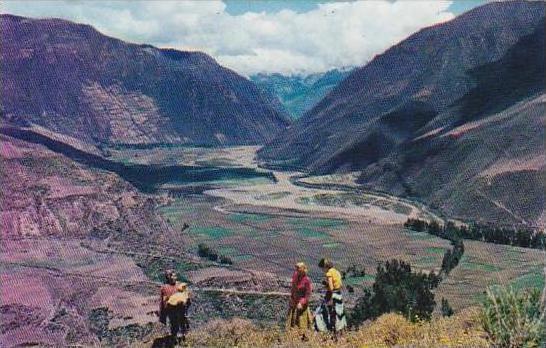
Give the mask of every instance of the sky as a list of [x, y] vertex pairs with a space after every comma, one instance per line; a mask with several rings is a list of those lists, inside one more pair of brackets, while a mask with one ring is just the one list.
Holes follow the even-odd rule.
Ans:
[[20, 1], [8, 0], [1, 3], [0, 12], [38, 18], [57, 17], [92, 25], [104, 34], [135, 43], [144, 43], [183, 50], [198, 50], [210, 54], [221, 64], [247, 76], [258, 73], [305, 74], [364, 65], [374, 57], [421, 28], [450, 20], [461, 13], [483, 4], [488, 0], [370, 0], [358, 1], [264, 0], [260, 1], [242, 0], [207, 1], [123, 1], [50, 0]]

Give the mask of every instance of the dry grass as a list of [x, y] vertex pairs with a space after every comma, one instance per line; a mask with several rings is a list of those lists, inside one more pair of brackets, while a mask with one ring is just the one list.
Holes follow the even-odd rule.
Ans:
[[297, 332], [287, 332], [278, 327], [259, 327], [246, 320], [239, 319], [225, 320], [216, 320], [190, 333], [187, 339], [187, 346], [198, 347], [202, 346], [211, 347], [305, 347], [313, 348], [324, 347], [467, 347], [489, 347], [485, 332], [481, 328], [479, 310], [474, 307], [449, 318], [438, 318], [429, 322], [411, 323], [402, 316], [397, 314], [387, 314], [357, 329], [345, 332], [337, 343], [330, 337], [314, 333], [309, 333], [307, 341], [303, 342]]

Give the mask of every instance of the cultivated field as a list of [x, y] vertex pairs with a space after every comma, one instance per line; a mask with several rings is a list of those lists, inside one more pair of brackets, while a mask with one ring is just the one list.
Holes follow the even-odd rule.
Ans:
[[546, 253], [540, 250], [492, 244], [468, 240], [464, 240], [465, 252], [459, 266], [455, 268], [437, 290], [437, 297], [446, 297], [456, 310], [478, 303], [483, 299], [485, 288], [490, 285], [509, 284], [519, 289], [533, 287], [544, 289], [544, 270], [546, 259]]
[[[342, 269], [354, 264], [366, 267], [366, 277], [348, 278], [345, 283], [358, 286], [373, 284], [376, 263], [395, 258], [403, 259], [410, 262], [415, 269], [427, 271], [439, 271], [444, 251], [451, 247], [448, 241], [430, 235], [405, 230], [402, 225], [408, 216], [431, 217], [430, 211], [420, 209], [420, 205], [380, 194], [352, 192], [305, 187], [293, 184], [291, 177], [302, 173], [274, 172], [277, 182], [251, 182], [243, 180], [209, 190], [205, 190], [205, 194], [180, 196], [169, 205], [160, 208], [160, 213], [180, 230], [185, 222], [191, 226], [182, 233], [187, 240], [188, 252], [195, 252], [199, 243], [204, 243], [232, 259], [237, 267], [269, 271], [286, 278], [290, 275], [294, 262], [302, 260], [310, 264], [312, 276], [317, 280], [321, 273], [315, 265], [318, 259], [324, 256], [333, 258]], [[544, 283], [542, 269], [546, 255], [541, 251], [471, 241], [465, 241], [466, 252], [460, 264], [438, 289], [437, 302], [445, 296], [457, 310], [479, 302], [486, 286], [494, 284], [513, 284], [517, 287], [542, 287]], [[328, 177], [302, 179], [312, 185], [341, 184], [348, 187], [349, 178]], [[214, 156], [208, 152], [207, 157], [213, 161]], [[222, 156], [229, 159], [224, 148]], [[240, 147], [237, 152], [240, 159]], [[248, 156], [244, 162], [249, 163]]]

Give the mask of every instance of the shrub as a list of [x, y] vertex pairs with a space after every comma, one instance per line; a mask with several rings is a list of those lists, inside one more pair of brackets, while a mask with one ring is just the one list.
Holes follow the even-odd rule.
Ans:
[[419, 319], [430, 319], [433, 310], [435, 306], [434, 295], [431, 290], [438, 286], [440, 279], [433, 271], [429, 274], [412, 272], [410, 264], [399, 260], [394, 259], [385, 263], [378, 265], [374, 284], [373, 285], [373, 291], [365, 291], [364, 296], [359, 298], [351, 316], [354, 325], [366, 320], [375, 318], [385, 313], [394, 312], [402, 314], [414, 322]]
[[219, 257], [216, 251], [211, 250], [208, 255], [208, 259], [215, 262], [218, 261], [218, 257]]
[[482, 316], [481, 316], [483, 328], [487, 333], [491, 342], [494, 346], [511, 348], [520, 347], [541, 347], [545, 342], [545, 336], [544, 308], [541, 308], [540, 299], [540, 292], [536, 289], [521, 291], [517, 291], [512, 288], [496, 287], [492, 287], [487, 290], [487, 295], [483, 305]]
[[233, 263], [233, 261], [228, 257], [223, 255], [221, 256], [220, 257], [220, 263], [225, 264], [232, 265]]
[[198, 245], [198, 255], [201, 257], [208, 257], [211, 251], [211, 250], [206, 244], [202, 244], [202, 243]]
[[442, 316], [447, 317], [451, 316], [455, 313], [454, 312], [447, 299], [443, 298], [442, 297], [441, 304], [441, 310]]

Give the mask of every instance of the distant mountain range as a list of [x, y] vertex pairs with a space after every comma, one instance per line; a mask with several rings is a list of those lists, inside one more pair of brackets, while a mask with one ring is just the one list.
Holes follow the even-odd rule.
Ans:
[[272, 139], [275, 133], [285, 128], [290, 122], [287, 116], [276, 109], [270, 99], [250, 81], [230, 70], [222, 67], [206, 54], [198, 52], [184, 52], [171, 49], [159, 49], [152, 46], [131, 44], [103, 35], [90, 26], [57, 19], [31, 19], [9, 15], [0, 15], [0, 24], [2, 35], [2, 105], [3, 121], [17, 125], [33, 124], [95, 144], [135, 144], [176, 143], [200, 145], [262, 144]]
[[334, 69], [323, 73], [317, 73], [306, 75], [283, 75], [278, 73], [270, 74], [257, 74], [250, 77], [252, 81], [267, 93], [277, 98], [280, 102], [283, 111], [287, 111], [293, 119], [298, 119], [311, 109], [344, 79], [348, 76], [351, 70], [347, 69], [342, 70]]
[[370, 188], [418, 198], [450, 215], [468, 219], [513, 223], [546, 224], [545, 201], [546, 158], [544, 154], [545, 128], [545, 64], [544, 49], [545, 3], [516, 1], [491, 3], [468, 12], [451, 21], [424, 29], [377, 56], [367, 65], [354, 71], [307, 114], [260, 152], [260, 157], [270, 164], [301, 168], [316, 174], [355, 171], [361, 172], [359, 182]]

